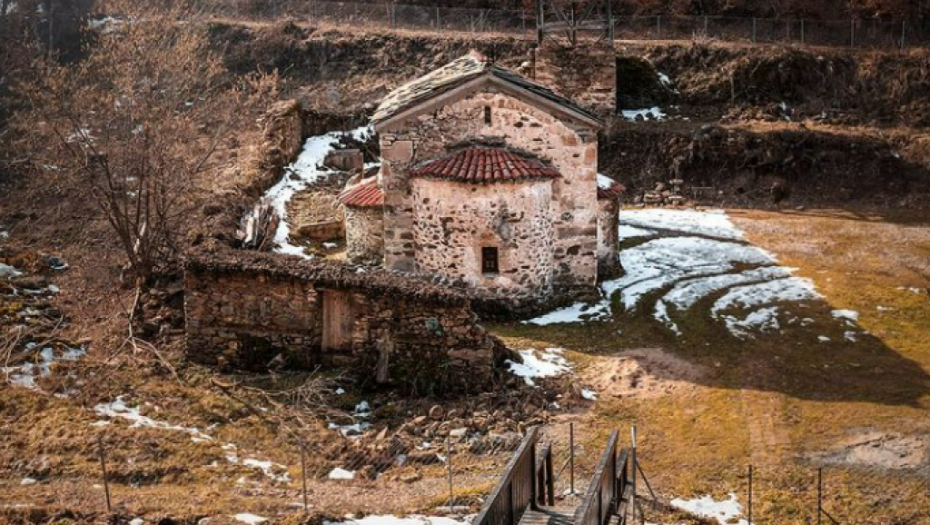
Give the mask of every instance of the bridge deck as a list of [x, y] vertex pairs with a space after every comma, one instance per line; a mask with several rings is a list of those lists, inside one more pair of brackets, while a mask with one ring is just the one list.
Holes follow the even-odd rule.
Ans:
[[556, 506], [554, 507], [541, 507], [537, 510], [527, 509], [520, 521], [518, 525], [572, 525], [576, 507], [572, 506]]

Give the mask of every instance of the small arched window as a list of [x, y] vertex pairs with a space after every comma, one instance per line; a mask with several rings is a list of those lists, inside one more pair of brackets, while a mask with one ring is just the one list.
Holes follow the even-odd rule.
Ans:
[[482, 273], [487, 274], [499, 274], [499, 251], [497, 247], [482, 247]]

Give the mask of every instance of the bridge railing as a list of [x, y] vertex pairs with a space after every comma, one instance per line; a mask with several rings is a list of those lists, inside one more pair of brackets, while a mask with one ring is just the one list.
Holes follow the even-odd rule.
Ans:
[[516, 525], [528, 508], [537, 506], [537, 473], [536, 446], [538, 439], [538, 429], [534, 427], [529, 429], [520, 446], [506, 466], [503, 475], [473, 522], [473, 525]]
[[537, 454], [535, 468], [537, 488], [537, 496], [536, 501], [537, 505], [547, 506], [555, 506], [555, 483], [553, 467], [553, 453], [551, 444], [547, 443]]
[[[616, 430], [611, 434], [604, 452], [597, 465], [590, 484], [581, 505], [576, 511], [573, 523], [575, 525], [605, 525], [616, 512], [618, 507], [618, 501], [625, 488], [626, 474], [626, 455], [622, 454], [623, 467], [618, 469], [617, 445], [620, 436]], [[622, 473], [623, 477], [618, 476]]]

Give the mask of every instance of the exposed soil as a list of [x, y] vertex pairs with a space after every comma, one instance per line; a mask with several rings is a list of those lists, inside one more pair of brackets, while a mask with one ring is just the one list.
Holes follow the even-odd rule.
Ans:
[[888, 469], [922, 469], [930, 471], [930, 439], [926, 436], [870, 431], [852, 437], [842, 442], [835, 449], [811, 456], [815, 461], [829, 465], [842, 465]]
[[591, 384], [599, 396], [617, 398], [651, 398], [673, 394], [680, 395], [697, 388], [696, 381], [708, 373], [704, 367], [689, 362], [658, 348], [628, 350], [619, 355], [599, 358], [583, 372], [582, 380]]

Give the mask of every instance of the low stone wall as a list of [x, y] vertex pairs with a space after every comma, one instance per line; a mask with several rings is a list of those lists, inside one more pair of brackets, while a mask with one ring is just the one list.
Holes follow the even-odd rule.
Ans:
[[[185, 307], [188, 353], [191, 360], [230, 369], [264, 370], [277, 364], [308, 368], [320, 364], [350, 367], [362, 380], [390, 383], [413, 392], [441, 394], [447, 392], [490, 388], [495, 382], [496, 365], [513, 356], [499, 340], [481, 327], [471, 309], [471, 298], [457, 291], [383, 270], [372, 270], [326, 261], [306, 260], [256, 252], [235, 251], [216, 246], [190, 254], [185, 266]], [[327, 333], [342, 326], [346, 338], [342, 345], [327, 347]], [[327, 294], [339, 295], [338, 305], [325, 300]]]
[[381, 265], [383, 261], [383, 235], [384, 225], [382, 208], [362, 207], [345, 207], [345, 219], [347, 254], [348, 259], [354, 263], [376, 265]]

